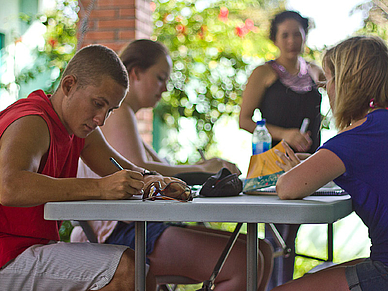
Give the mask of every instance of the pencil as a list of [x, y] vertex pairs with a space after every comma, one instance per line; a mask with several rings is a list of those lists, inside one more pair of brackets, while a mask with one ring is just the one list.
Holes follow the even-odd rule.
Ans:
[[206, 159], [204, 155], [204, 153], [202, 149], [197, 149], [199, 153], [200, 154], [203, 161], [206, 161]]

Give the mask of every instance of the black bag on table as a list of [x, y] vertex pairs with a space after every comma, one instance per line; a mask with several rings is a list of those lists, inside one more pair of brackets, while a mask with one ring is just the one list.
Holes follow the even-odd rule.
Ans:
[[214, 175], [209, 177], [203, 185], [199, 193], [200, 196], [205, 197], [221, 197], [238, 196], [242, 189], [242, 181], [238, 178], [237, 174], [233, 174], [226, 168], [222, 168], [218, 173]]

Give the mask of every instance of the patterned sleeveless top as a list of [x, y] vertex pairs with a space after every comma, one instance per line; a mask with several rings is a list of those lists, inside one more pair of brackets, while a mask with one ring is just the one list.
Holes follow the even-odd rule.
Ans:
[[[279, 77], [271, 86], [266, 89], [263, 98], [259, 106], [262, 116], [268, 122], [266, 123], [285, 128], [300, 128], [304, 118], [310, 118], [310, 123], [307, 130], [311, 132], [311, 136], [313, 143], [308, 152], [313, 153], [320, 145], [321, 105], [321, 95], [318, 91], [316, 84], [308, 73], [309, 65], [303, 58], [300, 58], [300, 72], [296, 75], [292, 75], [287, 72], [284, 67], [278, 64], [273, 60], [268, 62]], [[273, 147], [281, 140], [273, 140], [272, 145]]]

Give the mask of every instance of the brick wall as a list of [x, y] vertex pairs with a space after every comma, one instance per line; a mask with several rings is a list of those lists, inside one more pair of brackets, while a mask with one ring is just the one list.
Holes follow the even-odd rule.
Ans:
[[[142, 38], [148, 38], [151, 36], [153, 27], [151, 13], [150, 0], [95, 0], [94, 6], [89, 15], [87, 23], [88, 27], [87, 31], [82, 35], [79, 28], [79, 40], [82, 40], [81, 47], [91, 44], [102, 44], [114, 50], [119, 53], [122, 48], [132, 40]], [[137, 115], [140, 134], [147, 143], [152, 144], [152, 109], [142, 109]], [[78, 13], [81, 25], [92, 0], [79, 0], [80, 11]]]

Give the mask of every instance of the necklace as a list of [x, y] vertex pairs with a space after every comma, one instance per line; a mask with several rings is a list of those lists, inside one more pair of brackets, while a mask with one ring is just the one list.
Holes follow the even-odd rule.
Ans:
[[294, 75], [290, 74], [283, 66], [279, 64], [274, 60], [268, 62], [278, 75], [281, 83], [292, 90], [298, 93], [305, 93], [311, 91], [314, 84], [312, 78], [308, 73], [309, 65], [302, 57], [298, 57], [299, 66], [299, 70], [298, 74]]

